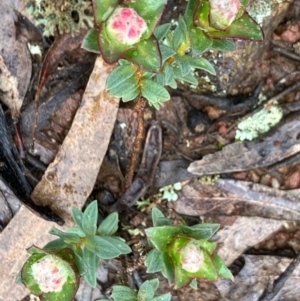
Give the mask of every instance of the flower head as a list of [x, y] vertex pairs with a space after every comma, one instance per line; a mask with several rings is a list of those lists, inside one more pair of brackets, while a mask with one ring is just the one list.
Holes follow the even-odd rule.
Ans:
[[210, 23], [215, 27], [221, 30], [225, 29], [232, 24], [233, 20], [234, 21], [241, 6], [241, 4], [239, 0], [209, 0], [210, 8]]
[[138, 15], [134, 9], [125, 7], [117, 7], [113, 13], [107, 21], [106, 26], [107, 32], [110, 38], [115, 40], [122, 44], [127, 45], [131, 45], [135, 44], [140, 41], [141, 37], [145, 33], [147, 29], [147, 25], [144, 19]]
[[204, 257], [203, 256], [203, 252], [198, 245], [196, 245], [193, 241], [189, 241], [179, 252], [181, 259], [181, 268], [186, 271], [190, 273], [195, 273], [200, 269], [203, 262]]
[[93, 0], [94, 13], [95, 19], [95, 28], [90, 30], [84, 39], [83, 43], [83, 47], [88, 50], [94, 52], [100, 52], [106, 63], [112, 64], [118, 62], [119, 59], [124, 59], [129, 61], [138, 66], [142, 69], [151, 72], [157, 72], [161, 69], [162, 59], [158, 42], [153, 33], [156, 27], [159, 22], [166, 4], [168, 0], [147, 0], [129, 1], [107, 0]]
[[67, 280], [68, 275], [65, 270], [65, 269], [57, 259], [50, 255], [47, 255], [37, 262], [32, 265], [32, 275], [42, 291], [45, 293], [52, 292], [60, 292], [63, 286]]

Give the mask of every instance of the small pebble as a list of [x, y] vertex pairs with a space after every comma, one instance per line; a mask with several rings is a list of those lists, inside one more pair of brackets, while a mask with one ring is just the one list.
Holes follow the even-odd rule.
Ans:
[[271, 176], [268, 174], [263, 175], [260, 179], [260, 183], [267, 186], [270, 186], [271, 180]]
[[271, 181], [271, 186], [276, 189], [279, 189], [280, 185], [279, 181], [275, 178], [272, 178]]

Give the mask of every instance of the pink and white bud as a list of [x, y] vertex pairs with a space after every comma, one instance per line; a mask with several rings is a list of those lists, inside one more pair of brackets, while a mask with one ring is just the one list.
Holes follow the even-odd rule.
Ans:
[[194, 273], [198, 271], [203, 263], [204, 258], [203, 253], [200, 248], [199, 246], [192, 242], [189, 242], [181, 249], [179, 253], [181, 257], [181, 268], [190, 273]]
[[131, 45], [135, 44], [140, 41], [141, 37], [147, 29], [147, 25], [144, 19], [137, 14], [135, 10], [131, 8], [117, 7], [113, 13], [107, 21], [106, 26], [107, 31], [109, 35], [109, 37], [119, 42], [120, 44]]
[[219, 29], [224, 29], [228, 27], [235, 19], [238, 12], [240, 8], [241, 4], [239, 0], [209, 0], [210, 6], [210, 19], [213, 24], [221, 28]]
[[57, 259], [50, 255], [47, 255], [37, 262], [33, 264], [31, 268], [32, 270], [32, 274], [34, 278], [42, 292], [46, 293], [51, 292], [60, 292], [65, 282], [67, 281], [68, 275], [62, 263]]

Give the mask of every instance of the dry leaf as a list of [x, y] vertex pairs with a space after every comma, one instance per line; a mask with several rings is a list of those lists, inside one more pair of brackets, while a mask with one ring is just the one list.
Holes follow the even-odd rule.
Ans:
[[49, 165], [42, 179], [35, 188], [32, 194], [32, 198], [36, 204], [43, 205], [49, 205], [51, 209], [68, 223], [71, 223], [70, 218], [70, 211], [73, 206], [80, 208], [84, 205], [93, 188], [102, 162], [106, 152], [114, 125], [118, 109], [119, 99], [111, 97], [105, 88], [105, 82], [108, 75], [114, 67], [105, 63], [101, 57], [98, 57], [84, 94], [81, 105], [76, 114], [71, 128], [62, 145], [53, 163]]

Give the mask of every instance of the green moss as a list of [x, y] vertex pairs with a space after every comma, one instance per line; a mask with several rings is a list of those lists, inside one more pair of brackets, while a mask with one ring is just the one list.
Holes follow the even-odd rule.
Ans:
[[56, 33], [62, 34], [71, 32], [72, 33], [78, 32], [81, 28], [89, 28], [93, 27], [93, 21], [92, 6], [91, 1], [87, 0], [31, 0], [28, 6], [27, 11], [33, 18], [36, 25], [42, 25], [43, 29], [43, 36], [50, 36]]

